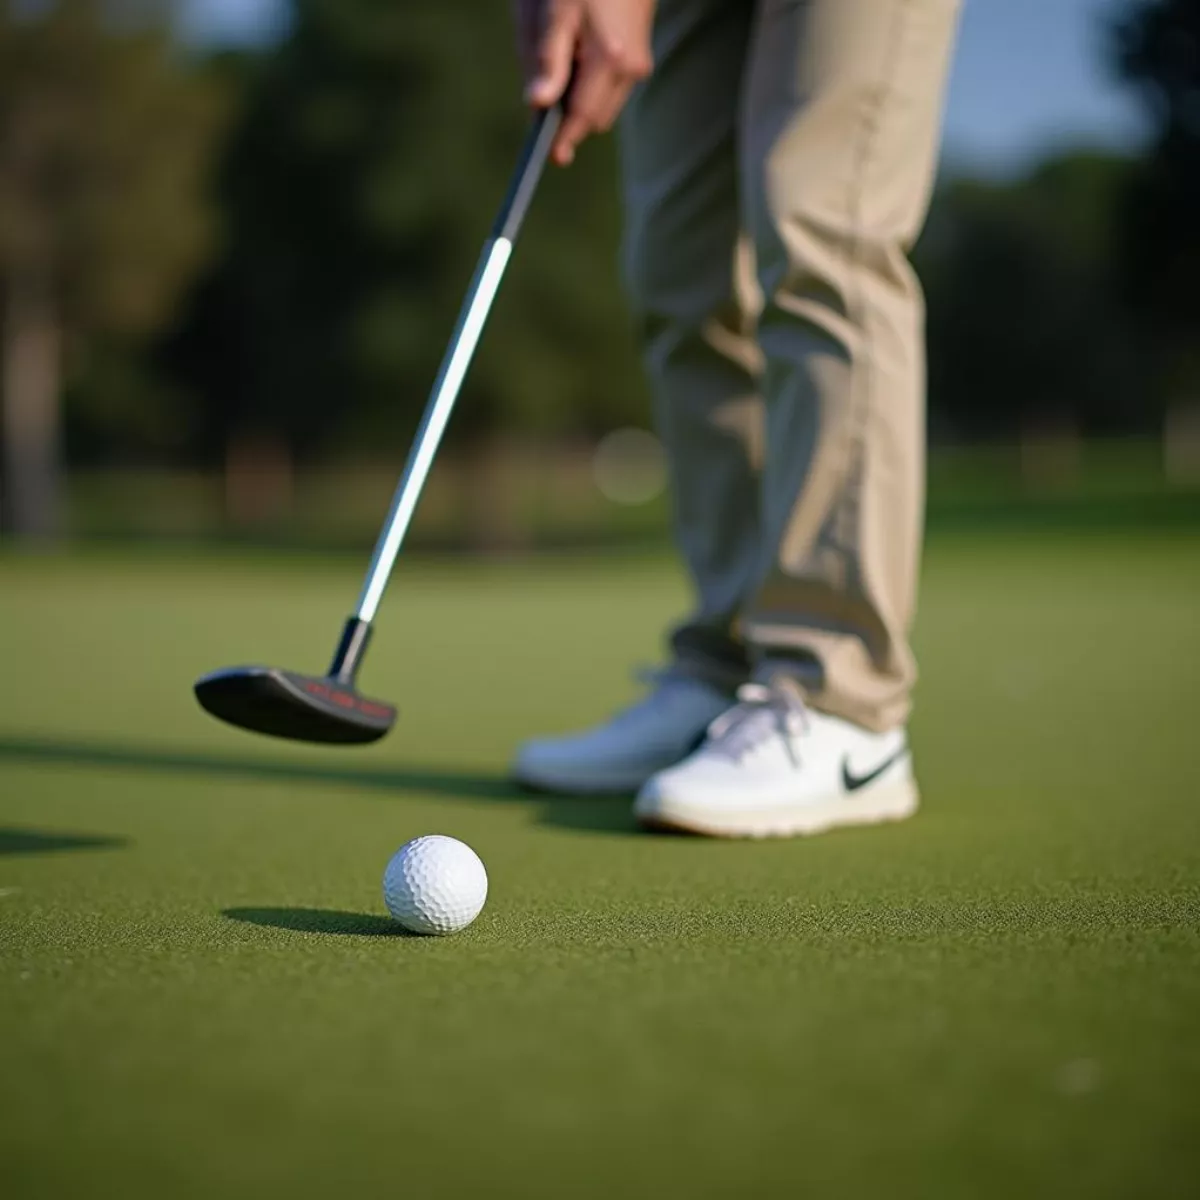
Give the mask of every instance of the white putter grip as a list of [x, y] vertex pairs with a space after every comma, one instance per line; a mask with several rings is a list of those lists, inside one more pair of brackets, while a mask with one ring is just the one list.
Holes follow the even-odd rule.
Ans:
[[456, 327], [439, 370], [405, 468], [374, 551], [356, 611], [357, 619], [369, 623], [373, 621], [437, 450], [511, 254], [514, 243], [544, 167], [563, 115], [561, 105], [537, 114], [526, 140], [508, 191], [465, 298]]

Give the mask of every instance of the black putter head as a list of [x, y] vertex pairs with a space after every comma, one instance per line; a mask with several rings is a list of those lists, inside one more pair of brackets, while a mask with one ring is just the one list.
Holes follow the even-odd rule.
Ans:
[[365, 698], [354, 688], [353, 679], [370, 637], [370, 623], [353, 616], [346, 623], [328, 676], [313, 677], [273, 667], [247, 666], [222, 669], [200, 678], [193, 687], [199, 704], [212, 715], [234, 726], [272, 736], [315, 743], [360, 744], [377, 741], [391, 729], [397, 714], [395, 707], [384, 701]]
[[375, 742], [390, 730], [397, 716], [395, 707], [385, 702], [362, 697], [356, 690], [331, 678], [311, 677], [274, 667], [245, 666], [220, 670], [204, 676], [193, 685], [200, 706], [217, 718], [240, 728], [281, 738], [320, 743], [357, 744]]

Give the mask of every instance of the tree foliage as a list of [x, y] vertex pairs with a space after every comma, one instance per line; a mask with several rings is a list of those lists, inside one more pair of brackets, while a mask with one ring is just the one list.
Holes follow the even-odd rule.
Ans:
[[1139, 0], [1127, 4], [1113, 26], [1112, 48], [1115, 71], [1139, 94], [1152, 126], [1150, 152], [1126, 191], [1118, 256], [1123, 293], [1160, 349], [1168, 369], [1168, 388], [1200, 394], [1200, 238], [1200, 5], [1193, 0]]
[[[194, 315], [207, 334], [178, 347], [185, 374], [217, 399], [210, 447], [236, 426], [281, 428], [300, 451], [326, 452], [348, 443], [403, 442], [423, 405], [480, 250], [507, 183], [529, 117], [521, 105], [508, 9], [482, 0], [450, 0], [434, 5], [398, 5], [392, 0], [298, 0], [290, 34], [251, 78], [245, 118], [225, 157], [223, 191], [233, 232], [228, 257], [209, 283]], [[642, 411], [644, 395], [616, 276], [617, 210], [611, 146], [598, 145], [570, 172], [546, 177], [465, 390], [453, 430], [470, 432], [505, 427], [556, 429], [585, 427]]]
[[[125, 343], [148, 337], [167, 322], [180, 295], [213, 250], [216, 216], [203, 197], [204, 182], [225, 111], [221, 96], [198, 75], [182, 69], [164, 19], [155, 22], [144, 4], [136, 21], [126, 7], [95, 0], [60, 0], [34, 5], [9, 2], [0, 7], [0, 285], [4, 296], [5, 455], [10, 498], [19, 521], [42, 526], [52, 495], [51, 475], [58, 447], [57, 410], [64, 379], [87, 374], [107, 340]], [[110, 417], [126, 426], [133, 414], [119, 402]]]
[[[106, 0], [65, 0], [18, 8], [10, 1], [0, 17], [0, 282], [31, 261], [50, 279], [72, 366], [69, 413], [77, 445], [214, 464], [239, 440], [262, 434], [305, 456], [404, 454], [526, 130], [508, 6], [484, 0], [405, 4], [392, 0], [295, 0], [290, 25], [278, 46], [196, 62], [179, 53], [163, 30], [119, 24]], [[1154, 430], [1167, 394], [1189, 378], [1189, 348], [1199, 344], [1200, 200], [1199, 12], [1187, 0], [1127, 2], [1110, 45], [1115, 68], [1143, 98], [1156, 132], [1144, 161], [1099, 154], [1064, 154], [1015, 181], [951, 179], [940, 187], [916, 258], [929, 300], [930, 404], [934, 436], [1011, 438], [1037, 422], [1065, 420], [1090, 433]], [[619, 204], [612, 139], [597, 140], [568, 172], [549, 170], [532, 209], [452, 423], [451, 440], [529, 433], [572, 434], [649, 421], [647, 393], [618, 277]], [[142, 340], [166, 324], [150, 359]], [[217, 141], [224, 111], [233, 113], [227, 138]], [[211, 183], [223, 235], [204, 195]]]
[[930, 407], [937, 432], [957, 439], [990, 438], [1010, 440], [1038, 424], [1069, 424], [1092, 434], [1132, 433], [1145, 427], [1152, 407], [1138, 383], [1144, 372], [1141, 349], [1115, 295], [1112, 257], [1120, 196], [1133, 165], [1126, 158], [1080, 153], [1048, 162], [1015, 183], [953, 180], [940, 189], [916, 259], [928, 296]]
[[174, 303], [214, 247], [215, 213], [202, 200], [208, 168], [225, 105], [201, 75], [181, 70], [167, 30], [161, 26], [122, 30], [98, 0], [63, 0], [35, 8], [30, 16], [10, 1], [0, 12], [0, 271], [7, 272], [29, 264], [46, 265], [55, 275], [63, 320], [73, 331], [145, 335], [170, 317]]

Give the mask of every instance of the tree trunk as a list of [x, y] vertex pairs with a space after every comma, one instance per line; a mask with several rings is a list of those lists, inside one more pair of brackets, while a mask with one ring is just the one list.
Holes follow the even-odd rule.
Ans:
[[259, 433], [244, 430], [231, 435], [226, 447], [225, 486], [225, 515], [228, 522], [236, 529], [267, 528], [282, 524], [291, 514], [294, 496], [294, 469], [291, 448], [283, 437], [273, 432]]
[[531, 535], [522, 514], [522, 473], [519, 447], [510, 439], [481, 437], [476, 439], [465, 457], [464, 483], [468, 518], [467, 541], [472, 552], [485, 556], [510, 553], [527, 547]]
[[1042, 414], [1023, 420], [1020, 447], [1020, 467], [1024, 483], [1033, 490], [1068, 490], [1077, 484], [1081, 470], [1083, 442], [1075, 417], [1068, 412]]
[[4, 509], [1, 513], [10, 532], [32, 539], [49, 539], [59, 531], [60, 481], [60, 360], [61, 340], [52, 285], [47, 272], [17, 270], [8, 278], [4, 296], [2, 357], [3, 376], [0, 406], [2, 410]]
[[1172, 400], [1168, 407], [1164, 423], [1163, 440], [1163, 459], [1164, 473], [1169, 484], [1182, 487], [1192, 486], [1200, 477], [1200, 394], [1195, 399], [1184, 396]]

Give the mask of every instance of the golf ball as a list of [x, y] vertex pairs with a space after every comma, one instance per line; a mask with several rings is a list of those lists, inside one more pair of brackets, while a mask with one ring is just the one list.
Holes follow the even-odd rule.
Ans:
[[426, 835], [406, 843], [391, 858], [384, 873], [383, 890], [386, 907], [393, 918], [409, 931], [424, 934], [445, 935], [457, 932], [470, 924], [484, 907], [489, 882], [483, 863], [472, 849], [457, 839], [440, 835]]

